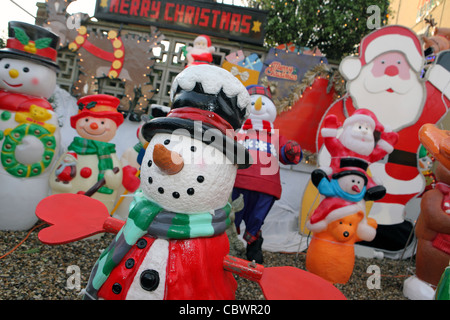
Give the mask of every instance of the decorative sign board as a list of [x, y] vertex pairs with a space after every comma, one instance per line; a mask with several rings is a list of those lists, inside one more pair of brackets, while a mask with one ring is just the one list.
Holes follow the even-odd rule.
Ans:
[[136, 0], [97, 0], [96, 5], [95, 17], [99, 19], [117, 22], [156, 26], [158, 27], [228, 38], [234, 40], [253, 44], [262, 45], [265, 34], [264, 26], [266, 25], [267, 12], [255, 9], [222, 4], [212, 2], [172, 0], [166, 1]]

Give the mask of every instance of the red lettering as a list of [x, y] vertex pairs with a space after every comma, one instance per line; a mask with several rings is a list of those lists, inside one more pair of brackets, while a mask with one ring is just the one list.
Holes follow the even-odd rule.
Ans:
[[152, 12], [154, 12], [151, 16], [150, 14], [150, 18], [157, 19], [159, 18], [159, 15], [161, 6], [161, 2], [159, 1], [153, 1], [152, 4]]
[[199, 24], [198, 23], [200, 10], [202, 8], [198, 7], [196, 10], [195, 19], [195, 25]]
[[212, 10], [213, 17], [213, 21], [211, 26], [212, 28], [216, 28], [217, 19], [218, 15], [222, 12], [218, 10]]
[[138, 11], [140, 3], [140, 0], [132, 0], [129, 14], [131, 15], [138, 16]]
[[130, 0], [122, 0], [119, 11], [120, 14], [128, 15], [128, 11], [129, 5], [128, 1]]
[[109, 11], [112, 12], [113, 12], [117, 13], [119, 9], [120, 0], [111, 0]]
[[164, 20], [169, 21], [173, 21], [173, 18], [169, 16], [169, 10], [175, 6], [175, 4], [171, 3], [166, 3], [165, 13], [164, 16]]
[[231, 13], [228, 13], [222, 12], [222, 14], [220, 22], [220, 26], [219, 28], [223, 30], [228, 30], [229, 28], [230, 21], [231, 15]]
[[249, 33], [250, 31], [251, 23], [247, 20], [251, 20], [252, 18], [252, 17], [248, 15], [244, 15], [242, 18], [241, 23], [241, 27], [240, 32], [243, 33]]
[[210, 9], [203, 8], [201, 12], [199, 26], [203, 27], [207, 27], [208, 25], [209, 20], [209, 16], [205, 13], [209, 13], [210, 11]]
[[229, 31], [234, 31], [239, 32], [240, 23], [241, 15], [239, 14], [233, 13], [231, 17], [231, 20], [230, 27]]
[[185, 5], [181, 5], [177, 4], [176, 7], [174, 17], [174, 19], [175, 23], [176, 21], [183, 22], [183, 17], [184, 13]]
[[185, 18], [184, 23], [188, 24], [192, 24], [192, 19], [193, 21], [195, 11], [195, 7], [193, 6], [188, 6], [186, 7]]
[[148, 15], [150, 8], [150, 0], [143, 0], [142, 3], [140, 12], [139, 16], [144, 17], [148, 17]]

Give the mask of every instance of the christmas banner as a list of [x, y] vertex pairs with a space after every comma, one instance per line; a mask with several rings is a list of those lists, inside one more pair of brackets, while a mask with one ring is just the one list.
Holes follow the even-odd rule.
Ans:
[[259, 45], [263, 44], [265, 33], [264, 27], [266, 23], [267, 12], [250, 8], [221, 4], [212, 2], [172, 0], [166, 1], [136, 0], [97, 0], [96, 5], [95, 17], [99, 19], [112, 21], [146, 25], [153, 25], [159, 27], [173, 29], [195, 33], [201, 33]]

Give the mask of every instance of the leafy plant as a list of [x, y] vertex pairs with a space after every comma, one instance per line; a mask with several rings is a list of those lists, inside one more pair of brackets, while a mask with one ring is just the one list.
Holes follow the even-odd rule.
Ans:
[[380, 26], [387, 23], [389, 0], [262, 0], [249, 0], [247, 5], [269, 11], [265, 39], [267, 47], [272, 47], [291, 42], [298, 46], [312, 48], [317, 46], [326, 56], [329, 60], [338, 62], [345, 56], [357, 52], [357, 47], [363, 37], [372, 31], [368, 26], [367, 22], [374, 13], [367, 8], [373, 5], [377, 6], [379, 16]]

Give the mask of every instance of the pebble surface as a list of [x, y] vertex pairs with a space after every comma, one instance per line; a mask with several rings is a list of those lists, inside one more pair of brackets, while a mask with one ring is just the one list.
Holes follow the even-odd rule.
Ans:
[[[90, 240], [83, 240], [68, 244], [53, 246], [42, 244], [38, 238], [38, 231], [44, 227], [40, 226], [30, 233], [29, 237], [11, 253], [6, 254], [27, 237], [28, 231], [0, 231], [0, 300], [81, 300], [80, 290], [86, 286], [91, 270], [99, 256], [101, 251], [109, 245], [113, 235], [105, 234], [98, 239]], [[402, 293], [404, 279], [414, 273], [414, 261], [410, 260], [373, 259], [357, 258], [352, 276], [347, 284], [335, 286], [350, 300], [406, 300]], [[305, 254], [264, 252], [264, 267], [283, 266], [292, 266], [305, 270]], [[263, 293], [256, 283], [236, 276], [238, 287], [236, 294], [236, 300], [264, 300]], [[379, 288], [370, 289], [367, 282], [372, 274], [368, 268], [372, 265], [379, 266], [381, 275]], [[77, 283], [71, 277], [79, 267], [81, 279], [80, 288], [76, 287]]]

